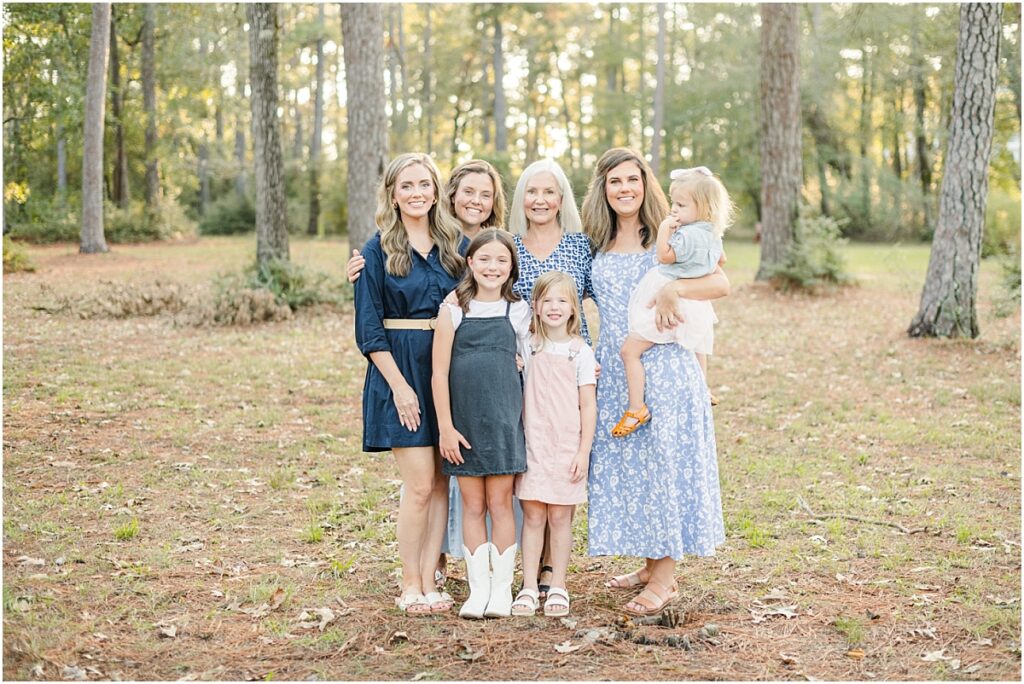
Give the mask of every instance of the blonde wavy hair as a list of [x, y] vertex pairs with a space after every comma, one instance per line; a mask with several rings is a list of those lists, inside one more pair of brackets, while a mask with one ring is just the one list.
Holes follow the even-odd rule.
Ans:
[[697, 169], [688, 169], [673, 173], [674, 178], [671, 182], [669, 192], [670, 196], [681, 190], [689, 194], [693, 201], [699, 218], [711, 224], [717, 237], [721, 238], [727, 228], [731, 226], [734, 220], [736, 208], [721, 180], [703, 167], [704, 173]]
[[458, 218], [454, 208], [454, 200], [460, 184], [465, 176], [476, 173], [485, 174], [491, 179], [494, 188], [492, 214], [481, 223], [481, 228], [490, 228], [505, 229], [506, 201], [502, 180], [496, 169], [489, 163], [483, 160], [474, 159], [460, 165], [453, 170], [442, 194], [442, 200], [447, 213]]
[[[498, 242], [507, 248], [511, 256], [511, 268], [509, 276], [501, 288], [501, 297], [507, 302], [517, 302], [522, 298], [512, 289], [519, 276], [519, 267], [517, 249], [510, 233], [502, 229], [491, 228], [483, 230], [474, 237], [467, 248], [466, 259], [471, 259], [481, 247], [493, 242]], [[470, 301], [477, 295], [477, 284], [472, 269], [467, 267], [463, 276], [455, 290], [460, 307], [464, 313], [468, 313]]]
[[542, 321], [538, 312], [542, 299], [553, 289], [560, 288], [570, 301], [572, 309], [566, 328], [569, 335], [575, 337], [580, 336], [582, 315], [577, 290], [577, 284], [573, 277], [561, 271], [550, 271], [538, 277], [534, 284], [531, 296], [533, 311], [531, 325], [531, 329], [538, 337], [540, 341], [540, 348], [534, 351], [539, 351], [549, 339], [546, 333], [546, 328]]
[[633, 162], [639, 167], [644, 190], [644, 196], [639, 215], [642, 245], [645, 249], [649, 249], [655, 241], [657, 228], [669, 213], [668, 202], [649, 165], [642, 155], [630, 148], [612, 148], [605, 152], [598, 161], [583, 201], [582, 216], [584, 229], [596, 251], [606, 251], [617, 236], [618, 218], [608, 202], [606, 191], [607, 176], [611, 170], [626, 162]]
[[582, 231], [582, 223], [579, 212], [576, 206], [572, 188], [565, 173], [555, 161], [550, 159], [543, 159], [530, 164], [522, 173], [518, 181], [513, 198], [509, 216], [509, 231], [520, 236], [525, 234], [528, 227], [524, 207], [525, 194], [528, 181], [534, 176], [543, 172], [549, 172], [554, 176], [561, 196], [561, 202], [558, 214], [559, 224], [564, 233], [577, 233]]
[[444, 269], [454, 277], [459, 277], [463, 271], [465, 263], [458, 251], [461, 234], [458, 221], [437, 201], [440, 188], [440, 174], [434, 162], [428, 155], [421, 153], [405, 153], [394, 158], [387, 167], [378, 187], [375, 221], [381, 235], [381, 245], [386, 257], [385, 269], [387, 273], [400, 277], [408, 276], [412, 263], [412, 250], [407, 233], [394, 199], [395, 188], [399, 174], [407, 168], [416, 164], [424, 166], [429, 172], [434, 189], [435, 201], [428, 213], [429, 234], [439, 250], [439, 258]]

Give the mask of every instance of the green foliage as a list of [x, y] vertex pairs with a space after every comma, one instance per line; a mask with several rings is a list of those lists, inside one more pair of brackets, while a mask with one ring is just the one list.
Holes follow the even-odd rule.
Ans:
[[198, 230], [201, 235], [229, 235], [250, 232], [254, 230], [256, 220], [255, 209], [248, 198], [239, 198], [235, 192], [213, 202], [199, 222]]
[[840, 615], [834, 620], [833, 625], [840, 634], [845, 638], [849, 645], [855, 645], [860, 643], [864, 640], [866, 632], [864, 624], [859, 618]]
[[318, 304], [340, 304], [347, 300], [351, 287], [333, 280], [326, 274], [310, 270], [289, 261], [272, 260], [250, 267], [246, 272], [247, 286], [252, 289], [262, 289], [270, 292], [279, 304], [287, 305], [292, 311]]
[[35, 266], [31, 261], [25, 248], [21, 245], [13, 241], [9, 235], [4, 235], [3, 240], [3, 272], [8, 273], [21, 272], [26, 271], [30, 272], [35, 270]]
[[139, 532], [139, 528], [138, 519], [132, 518], [131, 520], [117, 527], [114, 532], [115, 538], [119, 541], [127, 541], [136, 537]]
[[1015, 253], [1020, 254], [1021, 236], [1021, 198], [1019, 188], [1009, 190], [993, 185], [989, 190], [986, 205], [986, 213], [983, 234], [982, 257]]
[[808, 207], [802, 207], [794, 229], [793, 240], [785, 260], [771, 271], [771, 278], [783, 289], [812, 289], [824, 285], [843, 285], [851, 282], [852, 278], [847, 272], [841, 250], [847, 241], [841, 237], [841, 223], [831, 217], [812, 214]]
[[107, 202], [104, 209], [104, 231], [107, 241], [114, 244], [146, 242], [158, 240], [162, 240], [194, 234], [194, 225], [185, 215], [184, 211], [174, 202], [167, 202], [158, 213], [147, 212], [143, 201], [132, 201], [127, 208], [123, 209]]
[[69, 208], [71, 203], [64, 203], [59, 200], [30, 196], [26, 202], [12, 211], [5, 204], [5, 212], [10, 223], [10, 234], [12, 238], [35, 244], [49, 244], [57, 242], [78, 242], [80, 235], [80, 221], [78, 212]]

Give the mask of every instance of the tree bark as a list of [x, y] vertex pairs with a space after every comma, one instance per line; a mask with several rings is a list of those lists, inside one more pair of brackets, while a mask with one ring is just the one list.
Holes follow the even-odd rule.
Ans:
[[92, 8], [92, 23], [84, 113], [82, 190], [82, 218], [80, 238], [80, 253], [99, 253], [108, 251], [104, 234], [103, 211], [103, 149], [104, 115], [106, 92], [106, 74], [110, 32], [111, 5], [107, 3], [93, 3]]
[[772, 269], [785, 260], [793, 238], [793, 226], [797, 215], [802, 181], [800, 93], [799, 72], [799, 34], [798, 5], [762, 4], [761, 51], [761, 189], [762, 233], [759, 268], [756, 280], [770, 279]]
[[210, 198], [209, 167], [209, 145], [205, 138], [205, 133], [204, 138], [199, 147], [198, 162], [198, 171], [200, 190], [198, 211], [201, 216], [205, 214]]
[[324, 100], [324, 46], [325, 17], [324, 4], [319, 6], [318, 25], [318, 35], [316, 45], [316, 69], [315, 73], [316, 87], [313, 135], [310, 144], [310, 198], [309, 221], [306, 234], [313, 236], [318, 235], [320, 208], [320, 191], [319, 186], [320, 156], [323, 122]]
[[289, 260], [289, 253], [281, 142], [277, 116], [278, 102], [277, 92], [278, 6], [270, 3], [246, 4], [246, 14], [249, 25], [250, 68], [252, 125], [256, 184], [256, 212], [257, 262], [263, 264], [272, 260]]
[[236, 120], [234, 149], [236, 168], [236, 173], [234, 185], [236, 195], [239, 201], [245, 201], [247, 192], [246, 165], [245, 156], [246, 148], [246, 144], [243, 120], [240, 115]]
[[123, 118], [123, 104], [124, 96], [121, 84], [116, 12], [112, 8], [110, 23], [109, 71], [111, 84], [112, 116], [114, 124], [115, 144], [115, 163], [113, 171], [113, 198], [118, 207], [123, 209], [127, 208], [129, 199], [127, 158], [125, 144]]
[[915, 109], [915, 148], [917, 159], [918, 176], [922, 191], [924, 211], [924, 221], [926, 228], [930, 229], [933, 224], [932, 218], [931, 199], [932, 172], [929, 154], [929, 145], [926, 137], [925, 120], [927, 101], [927, 86], [925, 80], [925, 74], [926, 66], [917, 36], [917, 31], [912, 31], [912, 54], [917, 56], [912, 66]]
[[66, 201], [67, 195], [67, 167], [66, 134], [63, 124], [58, 123], [56, 127], [56, 135], [57, 179], [57, 195], [59, 203], [63, 206]]
[[926, 279], [918, 312], [907, 331], [911, 337], [977, 337], [979, 333], [976, 305], [978, 277], [988, 184], [988, 171], [993, 135], [1001, 25], [1002, 4], [965, 3], [961, 5], [954, 88], [949, 139], [939, 200], [939, 212]]
[[664, 124], [664, 109], [666, 46], [666, 38], [667, 30], [664, 4], [656, 4], [656, 9], [658, 21], [658, 32], [656, 42], [657, 57], [656, 76], [656, 86], [654, 96], [653, 133], [651, 144], [651, 167], [656, 177], [660, 177], [662, 138], [662, 131]]
[[425, 22], [423, 40], [424, 49], [422, 78], [423, 84], [423, 108], [425, 128], [423, 132], [426, 142], [426, 149], [428, 154], [433, 154], [433, 90], [432, 86], [433, 76], [432, 54], [431, 47], [432, 19], [431, 4], [424, 4]]
[[377, 4], [345, 4], [341, 5], [347, 103], [347, 166], [348, 232], [350, 245], [359, 249], [375, 232], [376, 188], [386, 166], [387, 136], [383, 79], [383, 23], [381, 6]]
[[500, 14], [495, 13], [494, 20], [493, 55], [494, 89], [495, 149], [497, 153], [507, 152], [506, 101], [503, 84], [504, 70], [503, 32]]
[[155, 50], [155, 23], [156, 5], [146, 3], [144, 11], [144, 19], [142, 37], [142, 80], [144, 107], [147, 122], [145, 133], [145, 201], [147, 208], [152, 211], [159, 205], [160, 190], [159, 165], [157, 154]]

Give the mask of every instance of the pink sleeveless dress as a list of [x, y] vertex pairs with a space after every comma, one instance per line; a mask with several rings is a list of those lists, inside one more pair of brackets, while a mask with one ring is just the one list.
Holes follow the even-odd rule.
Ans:
[[524, 391], [523, 421], [526, 439], [527, 471], [516, 477], [515, 494], [521, 500], [539, 501], [547, 504], [570, 505], [583, 503], [587, 500], [586, 477], [576, 483], [571, 482], [569, 470], [571, 463], [579, 448], [581, 435], [581, 419], [579, 407], [579, 389], [577, 381], [577, 360], [584, 341], [578, 338], [571, 343], [569, 356], [548, 352], [542, 349], [531, 356]]

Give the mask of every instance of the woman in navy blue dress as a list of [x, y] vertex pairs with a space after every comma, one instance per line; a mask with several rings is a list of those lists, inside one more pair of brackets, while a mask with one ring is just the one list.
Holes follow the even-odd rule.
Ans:
[[402, 570], [402, 595], [396, 602], [399, 608], [410, 613], [440, 612], [452, 608], [451, 598], [434, 591], [434, 572], [447, 520], [447, 478], [441, 474], [437, 427], [431, 390], [433, 322], [444, 296], [454, 288], [465, 264], [458, 251], [460, 236], [458, 223], [438, 203], [440, 183], [438, 170], [429, 156], [417, 152], [397, 156], [387, 167], [378, 194], [376, 221], [379, 231], [362, 249], [366, 267], [355, 285], [356, 343], [368, 361], [363, 394], [363, 450], [368, 452], [393, 451], [405, 489], [399, 508], [397, 537]]

